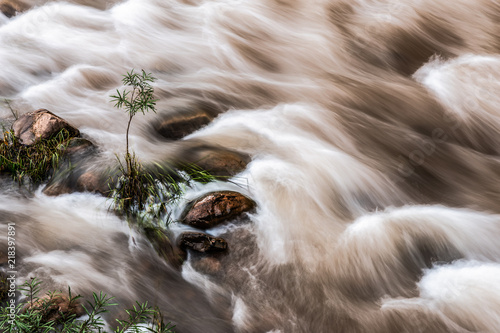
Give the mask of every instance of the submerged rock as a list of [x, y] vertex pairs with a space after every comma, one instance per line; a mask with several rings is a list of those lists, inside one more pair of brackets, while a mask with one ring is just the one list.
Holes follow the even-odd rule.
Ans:
[[219, 147], [215, 147], [206, 145], [201, 146], [197, 146], [186, 149], [184, 148], [180, 156], [181, 164], [178, 168], [183, 168], [183, 164], [186, 165], [193, 164], [215, 176], [224, 177], [230, 177], [235, 175], [244, 170], [251, 159], [248, 155], [237, 152]]
[[148, 227], [144, 229], [144, 231], [146, 236], [160, 257], [162, 257], [167, 263], [171, 264], [174, 268], [179, 269], [186, 258], [185, 252], [181, 250], [176, 246], [172, 244], [170, 239], [174, 236], [170, 232], [166, 232], [161, 229], [157, 228]]
[[192, 260], [192, 262], [193, 268], [205, 274], [215, 274], [221, 271], [222, 265], [220, 260], [219, 259], [212, 256], [206, 257], [208, 256], [204, 256], [204, 257], [199, 258], [196, 260]]
[[49, 111], [44, 109], [40, 109], [23, 115], [13, 123], [13, 128], [15, 136], [19, 138], [22, 144], [27, 145], [31, 145], [41, 140], [51, 138], [65, 128], [71, 137], [76, 137], [80, 135], [79, 130], [72, 126], [68, 122]]
[[58, 172], [48, 183], [43, 191], [44, 195], [53, 196], [77, 192], [83, 192], [98, 193], [105, 196], [109, 195], [111, 191], [110, 185], [107, 183], [112, 183], [109, 176], [108, 176], [99, 170], [87, 169], [84, 167], [71, 169], [64, 168], [58, 171]]
[[43, 191], [44, 194], [52, 196], [76, 192], [85, 192], [98, 193], [104, 195], [110, 194], [111, 190], [109, 185], [110, 181], [110, 175], [103, 170], [94, 166], [98, 164], [98, 149], [91, 141], [81, 138], [72, 138], [63, 153], [63, 160], [58, 169]]
[[177, 241], [178, 246], [183, 250], [190, 249], [198, 252], [205, 253], [214, 253], [226, 251], [228, 248], [227, 242], [223, 239], [214, 237], [203, 233], [195, 232], [185, 232], [180, 235]]
[[202, 108], [197, 108], [193, 109], [188, 109], [175, 111], [167, 114], [160, 120], [153, 124], [154, 129], [164, 138], [172, 140], [178, 140], [198, 130], [212, 121], [213, 116]]
[[252, 210], [255, 206], [255, 202], [240, 193], [232, 191], [221, 191], [207, 194], [188, 205], [188, 207], [183, 214], [182, 223], [201, 229], [208, 229], [220, 223], [234, 218], [245, 212]]
[[86, 192], [99, 193], [105, 196], [110, 190], [108, 183], [109, 179], [105, 175], [97, 173], [97, 172], [89, 170], [81, 174], [77, 179], [75, 189], [78, 192]]

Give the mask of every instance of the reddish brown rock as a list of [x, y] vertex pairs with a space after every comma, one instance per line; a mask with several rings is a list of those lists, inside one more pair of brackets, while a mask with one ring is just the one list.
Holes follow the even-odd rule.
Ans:
[[87, 171], [80, 176], [77, 180], [76, 185], [76, 191], [81, 192], [90, 192], [104, 194], [109, 191], [109, 186], [105, 180], [102, 176], [91, 171]]
[[44, 109], [39, 109], [39, 110], [22, 115], [19, 119], [14, 122], [13, 128], [15, 136], [19, 138], [22, 144], [27, 145], [31, 145], [41, 140], [50, 138], [59, 133], [62, 129], [66, 129], [71, 137], [79, 136], [79, 130], [69, 124], [68, 122], [49, 111]]
[[178, 237], [177, 243], [180, 249], [185, 250], [190, 249], [198, 252], [205, 253], [214, 253], [226, 251], [228, 248], [227, 242], [223, 239], [214, 237], [203, 233], [193, 232], [185, 232]]
[[162, 136], [167, 139], [174, 140], [178, 140], [198, 130], [209, 123], [214, 117], [201, 108], [193, 108], [195, 109], [180, 110], [168, 113], [169, 114], [164, 115], [162, 119], [153, 125], [154, 129]]
[[219, 147], [205, 146], [197, 146], [199, 147], [184, 148], [180, 158], [181, 163], [178, 167], [182, 169], [184, 165], [193, 164], [215, 176], [224, 177], [231, 177], [243, 171], [251, 160], [249, 156], [241, 153]]
[[70, 301], [68, 296], [60, 294], [56, 294], [51, 296], [47, 295], [40, 298], [25, 306], [24, 311], [31, 310], [37, 310], [42, 312], [42, 321], [45, 322], [52, 321], [52, 320], [56, 321], [62, 318], [62, 315], [68, 316], [71, 315], [76, 315], [76, 317], [84, 315], [85, 311], [78, 300]]
[[252, 210], [255, 206], [255, 202], [252, 200], [237, 192], [231, 191], [221, 191], [207, 194], [191, 203], [183, 214], [182, 223], [201, 229], [208, 229], [222, 222], [235, 218], [245, 212]]
[[210, 257], [203, 257], [198, 260], [194, 260], [192, 263], [194, 268], [199, 271], [200, 271], [205, 274], [214, 274], [218, 273], [221, 269], [222, 264], [221, 263], [219, 259], [212, 256], [208, 256]]
[[0, 0], [0, 10], [5, 16], [9, 17], [9, 18], [14, 16], [18, 13], [24, 11], [28, 9], [28, 5], [21, 1], [17, 0]]

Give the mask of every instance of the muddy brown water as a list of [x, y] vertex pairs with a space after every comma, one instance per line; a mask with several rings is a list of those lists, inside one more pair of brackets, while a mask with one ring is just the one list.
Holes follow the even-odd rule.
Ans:
[[[500, 332], [500, 157], [500, 2], [491, 0], [462, 1], [408, 0], [173, 0], [81, 1], [26, 1], [26, 10], [10, 18], [0, 14], [0, 95], [20, 114], [44, 107], [69, 121], [100, 148], [100, 156], [91, 167], [104, 169], [117, 163], [115, 155], [124, 152], [127, 115], [113, 107], [109, 97], [120, 85], [121, 75], [132, 69], [146, 69], [159, 79], [155, 83], [159, 114], [136, 115], [131, 128], [130, 146], [143, 161], [174, 161], [194, 143], [234, 151], [252, 158], [246, 169], [227, 182], [218, 182], [188, 190], [185, 202], [213, 190], [237, 190], [256, 201], [258, 209], [247, 217], [208, 231], [213, 235], [223, 237], [229, 242], [229, 254], [215, 258], [191, 254], [179, 272], [167, 265], [134, 227], [108, 211], [110, 202], [98, 195], [73, 193], [55, 197], [21, 191], [4, 179], [0, 191], [0, 238], [2, 249], [7, 245], [7, 224], [16, 223], [17, 284], [35, 275], [44, 281], [44, 289], [68, 287], [85, 295], [100, 289], [113, 296], [124, 306], [146, 300], [162, 309], [166, 318], [177, 325], [177, 332], [326, 332]], [[161, 119], [192, 117], [192, 108], [214, 118], [210, 124], [179, 140], [165, 140], [153, 130]], [[6, 125], [14, 120], [9, 107], [1, 104], [0, 116]], [[187, 228], [175, 223], [171, 228], [176, 235]], [[122, 312], [118, 307], [107, 317], [111, 321]], [[181, 207], [174, 209], [174, 217], [181, 216]]]

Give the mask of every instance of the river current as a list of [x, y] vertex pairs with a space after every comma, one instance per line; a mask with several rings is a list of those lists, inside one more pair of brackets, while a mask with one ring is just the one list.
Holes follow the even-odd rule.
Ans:
[[[0, 250], [6, 247], [7, 223], [16, 223], [18, 285], [33, 275], [44, 281], [43, 289], [71, 289], [86, 296], [99, 289], [115, 297], [123, 307], [146, 300], [162, 309], [165, 318], [176, 325], [176, 332], [343, 333], [500, 332], [500, 63], [500, 0], [143, 0], [111, 1], [89, 0], [59, 1], [25, 0], [23, 12], [9, 18], [0, 13], [0, 94], [20, 115], [43, 107], [69, 121], [100, 148], [100, 158], [93, 168], [105, 168], [116, 163], [116, 154], [124, 153], [127, 115], [113, 107], [109, 96], [121, 87], [121, 76], [131, 69], [145, 69], [159, 79], [154, 83], [158, 112], [135, 116], [130, 135], [131, 149], [145, 162], [175, 160], [182, 148], [201, 143], [249, 154], [252, 162], [229, 182], [220, 181], [188, 190], [186, 201], [213, 190], [237, 190], [257, 201], [257, 209], [245, 219], [209, 231], [228, 240], [231, 251], [218, 261], [188, 259], [179, 272], [164, 262], [140, 232], [108, 210], [110, 201], [98, 194], [76, 193], [52, 197], [41, 192], [27, 193], [3, 178], [0, 193]], [[206, 106], [216, 117], [210, 124], [178, 141], [162, 140], [150, 125], [167, 114]], [[6, 127], [14, 121], [11, 109], [1, 102], [0, 117]], [[172, 229], [175, 234], [186, 228], [174, 223]]]

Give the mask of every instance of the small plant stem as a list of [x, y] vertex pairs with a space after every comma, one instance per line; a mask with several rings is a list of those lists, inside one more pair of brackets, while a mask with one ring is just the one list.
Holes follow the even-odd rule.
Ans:
[[129, 131], [133, 115], [134, 114], [130, 113], [129, 119], [126, 132], [126, 154], [127, 172], [130, 177], [132, 170], [132, 166], [131, 157], [129, 151]]
[[11, 106], [9, 101], [8, 99], [4, 99], [5, 102], [9, 108], [15, 119], [18, 120], [18, 116], [16, 112], [15, 112]]
[[[127, 172], [129, 177], [131, 176], [132, 170], [132, 164], [131, 157], [129, 151], [129, 132], [131, 124], [132, 119], [135, 114], [135, 112], [129, 112], [129, 120], [127, 125], [126, 136], [126, 154]], [[135, 87], [132, 92], [132, 93], [130, 101], [133, 102], [136, 94], [137, 90]]]

